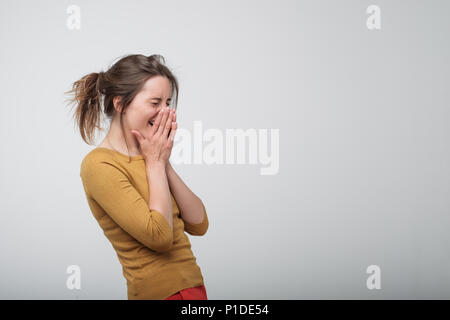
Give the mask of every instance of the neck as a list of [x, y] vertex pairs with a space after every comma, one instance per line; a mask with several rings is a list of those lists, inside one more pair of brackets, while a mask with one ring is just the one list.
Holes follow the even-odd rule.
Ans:
[[[106, 143], [112, 148], [117, 151], [123, 154], [131, 156], [142, 155], [138, 147], [138, 143], [133, 135], [127, 129], [124, 122], [124, 128], [123, 133], [121, 128], [119, 119], [116, 116], [111, 122], [110, 128], [105, 138]], [[125, 141], [125, 137], [128, 144], [128, 150]]]

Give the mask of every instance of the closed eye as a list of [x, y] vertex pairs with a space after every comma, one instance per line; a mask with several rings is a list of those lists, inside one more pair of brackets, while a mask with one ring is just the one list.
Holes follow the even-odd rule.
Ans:
[[[155, 106], [158, 106], [158, 103], [151, 103]], [[167, 106], [170, 106], [170, 103], [168, 103]]]

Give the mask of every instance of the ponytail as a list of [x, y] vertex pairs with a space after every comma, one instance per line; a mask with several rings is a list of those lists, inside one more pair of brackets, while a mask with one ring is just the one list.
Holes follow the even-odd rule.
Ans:
[[93, 144], [93, 137], [95, 129], [101, 130], [100, 122], [102, 109], [101, 108], [101, 86], [103, 82], [103, 78], [104, 72], [98, 73], [91, 73], [84, 76], [80, 79], [74, 82], [71, 90], [67, 91], [68, 94], [73, 94], [73, 97], [69, 99], [69, 103], [76, 103], [76, 110], [74, 114], [82, 139], [88, 144]]

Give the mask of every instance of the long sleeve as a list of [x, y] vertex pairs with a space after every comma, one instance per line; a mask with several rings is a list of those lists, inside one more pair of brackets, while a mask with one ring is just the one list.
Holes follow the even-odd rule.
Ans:
[[159, 252], [164, 252], [171, 248], [173, 241], [173, 231], [165, 217], [158, 211], [150, 209], [147, 202], [130, 182], [127, 176], [123, 173], [121, 169], [110, 163], [101, 161], [102, 162], [89, 162], [83, 169], [81, 177], [86, 191], [119, 226], [138, 241], [152, 250]]
[[209, 226], [209, 223], [207, 213], [204, 205], [202, 201], [202, 205], [204, 212], [204, 218], [202, 222], [198, 224], [191, 224], [183, 220], [184, 222], [184, 230], [188, 233], [195, 236], [201, 236], [205, 234]]

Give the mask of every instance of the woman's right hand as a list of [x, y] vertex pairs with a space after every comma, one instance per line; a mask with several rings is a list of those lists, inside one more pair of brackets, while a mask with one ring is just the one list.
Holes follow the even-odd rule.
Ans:
[[175, 117], [175, 110], [168, 108], [162, 108], [155, 120], [154, 125], [149, 127], [149, 130], [146, 131], [146, 136], [143, 136], [138, 130], [131, 130], [132, 134], [137, 138], [141, 151], [147, 165], [157, 164], [159, 163], [165, 166], [169, 159], [173, 145], [174, 137], [177, 127], [177, 123], [172, 121]]

